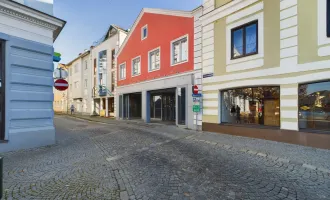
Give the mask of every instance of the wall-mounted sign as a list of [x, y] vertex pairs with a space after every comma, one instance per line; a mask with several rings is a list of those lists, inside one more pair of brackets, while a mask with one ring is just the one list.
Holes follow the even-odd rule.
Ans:
[[203, 78], [207, 78], [215, 76], [214, 75], [214, 73], [209, 73], [207, 74], [203, 74]]
[[193, 112], [200, 112], [200, 105], [193, 105]]

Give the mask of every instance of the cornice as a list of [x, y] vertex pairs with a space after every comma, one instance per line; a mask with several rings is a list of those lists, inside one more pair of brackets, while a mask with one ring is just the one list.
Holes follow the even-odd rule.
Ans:
[[11, 17], [17, 19], [25, 21], [33, 24], [47, 28], [53, 30], [53, 31], [57, 29], [59, 27], [57, 26], [52, 24], [36, 18], [19, 12], [5, 7], [1, 5], [0, 6], [0, 13]]

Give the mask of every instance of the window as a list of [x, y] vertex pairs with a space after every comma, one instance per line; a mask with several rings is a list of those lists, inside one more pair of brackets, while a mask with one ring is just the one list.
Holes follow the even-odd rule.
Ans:
[[299, 101], [299, 128], [302, 129], [330, 130], [330, 81], [327, 82], [321, 82], [317, 83], [305, 84], [299, 86], [299, 97], [298, 95]]
[[124, 63], [119, 66], [120, 74], [120, 79], [122, 80], [126, 78], [126, 63]]
[[116, 68], [115, 67], [115, 50], [114, 48], [111, 52], [112, 58], [112, 69]]
[[242, 88], [223, 91], [221, 93], [221, 120], [223, 123], [238, 124], [244, 124], [259, 125], [280, 127], [280, 87], [255, 87], [253, 88]]
[[146, 24], [143, 28], [142, 26], [141, 33], [141, 40], [143, 40], [147, 38], [148, 34], [148, 28]]
[[89, 69], [88, 68], [88, 61], [85, 61], [85, 70]]
[[85, 86], [86, 89], [88, 86], [88, 80], [86, 79], [84, 80]]
[[150, 52], [149, 53], [149, 71], [152, 71], [160, 69], [160, 48], [157, 48], [157, 49]]
[[96, 63], [97, 63], [96, 59], [94, 59], [94, 75], [96, 75], [97, 67]]
[[258, 21], [255, 21], [241, 26], [237, 28], [231, 30], [231, 36], [232, 40], [231, 49], [231, 58], [234, 59], [251, 55], [257, 54], [258, 52]]
[[141, 71], [141, 58], [140, 56], [138, 57], [133, 59], [132, 62], [132, 76], [136, 76], [140, 75]]
[[327, 25], [326, 23], [327, 31], [327, 37], [330, 37], [330, 1], [328, 0], [327, 0], [326, 5], [327, 3], [326, 10], [326, 14], [327, 12], [326, 17]]
[[188, 61], [188, 36], [185, 36], [173, 42], [172, 43], [171, 47], [172, 55], [172, 59], [171, 57], [172, 63], [171, 61], [172, 65], [173, 65], [181, 63]]
[[79, 72], [78, 64], [75, 64], [74, 69], [75, 74], [76, 73]]
[[112, 72], [111, 75], [111, 91], [113, 92], [115, 88], [115, 72]]
[[72, 75], [72, 68], [71, 66], [69, 70], [70, 76]]
[[79, 86], [79, 82], [75, 82], [74, 85], [74, 86], [76, 90]]

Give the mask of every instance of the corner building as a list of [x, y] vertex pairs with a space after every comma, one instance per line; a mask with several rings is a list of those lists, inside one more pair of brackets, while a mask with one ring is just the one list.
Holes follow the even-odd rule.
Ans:
[[328, 22], [330, 10], [326, 0], [284, 0], [280, 1], [266, 0], [204, 0], [204, 6], [203, 15], [200, 19], [202, 24], [202, 55], [203, 89], [203, 130], [265, 139], [322, 148], [330, 148], [330, 48], [330, 27]]
[[194, 46], [196, 39], [194, 33], [194, 27], [201, 13], [201, 7], [191, 12], [154, 9], [143, 9], [134, 24], [132, 29], [120, 49], [117, 56], [117, 98], [117, 118], [122, 119], [141, 119], [148, 123], [151, 122], [161, 122], [180, 126], [193, 129], [198, 128], [198, 121], [194, 124], [194, 119], [198, 118], [198, 113], [194, 114], [192, 110], [192, 86], [195, 84], [201, 84], [201, 65], [195, 65], [196, 61], [196, 55], [200, 57], [201, 52], [194, 53]]

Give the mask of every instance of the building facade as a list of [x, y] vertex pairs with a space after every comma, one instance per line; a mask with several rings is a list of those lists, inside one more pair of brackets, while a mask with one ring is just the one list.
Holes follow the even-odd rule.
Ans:
[[[117, 84], [117, 119], [142, 119], [146, 122], [166, 122], [193, 129], [197, 128], [194, 124], [194, 114], [192, 111], [192, 85], [195, 84], [196, 76], [201, 77], [200, 69], [195, 69], [195, 56], [194, 52], [195, 38], [194, 31], [195, 15], [201, 15], [201, 7], [191, 12], [162, 10], [158, 9], [143, 9], [134, 24], [128, 36], [124, 42], [118, 53], [117, 60], [118, 75]], [[200, 55], [197, 51], [196, 55]]]
[[115, 101], [116, 95], [116, 77], [117, 71], [115, 58], [120, 46], [124, 41], [127, 35], [127, 31], [115, 25], [111, 25], [105, 35], [98, 44], [92, 47], [91, 52], [91, 56], [93, 67], [91, 73], [91, 78], [90, 82], [92, 83], [92, 108], [93, 106], [92, 114], [101, 116], [106, 117], [115, 117], [115, 111], [116, 105]]
[[73, 105], [74, 107], [74, 112], [77, 114], [87, 115], [91, 115], [92, 111], [92, 95], [91, 90], [92, 92], [91, 73], [92, 69], [91, 60], [91, 54], [89, 50], [85, 50], [84, 52], [79, 54], [79, 56], [67, 64], [66, 66], [69, 72], [69, 75], [67, 79], [69, 84], [67, 99], [68, 98], [67, 110]]
[[[1, 152], [53, 144], [55, 143], [55, 130], [53, 122], [53, 72], [54, 68], [53, 61], [53, 44], [66, 22], [57, 18], [48, 13], [49, 10], [42, 7], [35, 7], [31, 8], [27, 2], [19, 1], [0, 0], [0, 11], [1, 15], [0, 22], [1, 26], [0, 33], [0, 66], [1, 70], [0, 101], [0, 138], [1, 142], [0, 147]], [[46, 7], [52, 9], [53, 5], [51, 1]], [[29, 3], [34, 3], [30, 0]]]
[[329, 12], [326, 0], [284, 0], [280, 1], [266, 0], [204, 0], [204, 6], [203, 15], [200, 19], [202, 26], [202, 60], [203, 82], [203, 130], [253, 137], [322, 148], [330, 148], [330, 108], [330, 41]]

